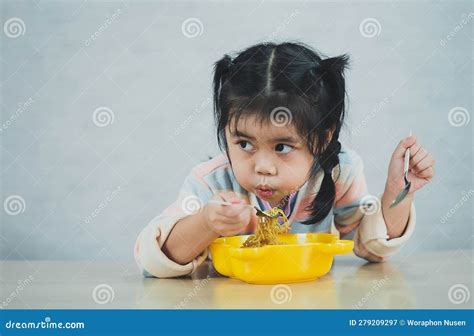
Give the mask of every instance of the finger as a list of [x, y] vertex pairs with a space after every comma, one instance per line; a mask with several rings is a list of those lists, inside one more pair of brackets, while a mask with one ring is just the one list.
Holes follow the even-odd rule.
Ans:
[[[212, 207], [217, 214], [220, 214], [226, 211], [226, 209], [230, 206], [217, 203], [210, 203], [206, 206]], [[223, 198], [217, 195], [214, 195], [212, 199], [213, 200], [220, 202], [224, 201]]]
[[[219, 214], [223, 217], [221, 218], [225, 219], [228, 222], [241, 222], [245, 220], [246, 218], [250, 218], [249, 214], [247, 209], [243, 209], [239, 211], [235, 212], [230, 212], [230, 211], [226, 209], [226, 211]], [[234, 206], [227, 206], [230, 208], [234, 208]]]
[[431, 166], [417, 173], [416, 174], [417, 177], [424, 178], [432, 178], [434, 175], [434, 170], [433, 166]]
[[242, 198], [236, 193], [231, 191], [227, 191], [219, 193], [219, 197], [224, 201], [236, 204], [243, 202]]
[[220, 224], [217, 229], [218, 231], [227, 233], [226, 234], [226, 235], [230, 235], [237, 234], [245, 230], [247, 226], [248, 225], [244, 225], [226, 224]]
[[229, 203], [232, 203], [232, 205], [217, 205], [216, 209], [219, 213], [224, 214], [228, 216], [233, 216], [237, 213], [243, 211], [244, 206], [243, 205], [247, 203], [235, 193], [230, 191], [224, 191], [226, 192], [221, 192], [213, 197], [213, 199]]
[[223, 216], [219, 216], [216, 220], [222, 228], [226, 228], [234, 226], [238, 227], [241, 222], [241, 221], [238, 220], [234, 218], [231, 218]]
[[411, 136], [405, 138], [400, 141], [396, 148], [394, 152], [394, 156], [397, 157], [404, 157], [404, 155], [406, 151], [406, 149], [412, 147], [416, 142], [416, 137], [415, 135], [411, 135]]
[[238, 227], [222, 226], [219, 230], [220, 232], [224, 232], [226, 236], [236, 235], [245, 230], [247, 229], [244, 227]]
[[410, 158], [414, 157], [422, 147], [417, 141], [411, 148], [410, 146]]
[[414, 165], [412, 169], [414, 169], [415, 172], [420, 172], [434, 165], [434, 159], [432, 155], [428, 154], [416, 164]]
[[230, 205], [224, 206], [224, 208], [221, 213], [223, 215], [227, 217], [236, 217], [243, 213], [245, 213], [248, 209], [243, 203], [242, 204]]
[[427, 157], [429, 153], [423, 148], [420, 148], [416, 154], [410, 159], [410, 167], [412, 168], [414, 167]]
[[254, 211], [251, 211], [250, 223], [253, 225], [256, 225], [258, 222], [258, 217]]

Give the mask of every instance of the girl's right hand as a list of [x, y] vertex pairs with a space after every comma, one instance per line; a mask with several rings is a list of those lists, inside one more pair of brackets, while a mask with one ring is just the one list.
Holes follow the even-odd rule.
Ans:
[[246, 206], [244, 201], [238, 197], [237, 193], [229, 192], [223, 192], [213, 198], [213, 199], [233, 203], [233, 205], [224, 205], [209, 203], [203, 207], [203, 213], [208, 229], [221, 236], [233, 236], [242, 232], [252, 220], [256, 220], [256, 216], [250, 207]]

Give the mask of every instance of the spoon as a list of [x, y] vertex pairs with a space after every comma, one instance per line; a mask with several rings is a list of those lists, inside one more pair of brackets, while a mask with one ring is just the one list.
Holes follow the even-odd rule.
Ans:
[[[390, 206], [390, 208], [392, 208], [399, 204], [406, 196], [408, 193], [411, 186], [411, 181], [408, 181], [408, 173], [410, 154], [410, 148], [407, 148], [405, 153], [404, 162], [404, 180], [405, 184], [404, 188], [396, 197], [392, 202]], [[411, 131], [410, 133], [410, 137], [412, 135]]]

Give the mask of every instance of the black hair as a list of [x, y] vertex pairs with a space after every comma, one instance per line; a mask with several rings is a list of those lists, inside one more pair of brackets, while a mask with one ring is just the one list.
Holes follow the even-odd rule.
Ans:
[[[334, 204], [335, 196], [335, 183], [332, 176], [333, 168], [339, 165], [339, 155], [341, 148], [339, 136], [345, 113], [345, 100], [346, 96], [344, 70], [348, 67], [349, 59], [348, 54], [324, 59], [312, 48], [300, 42], [286, 42], [281, 44], [265, 43], [252, 46], [239, 53], [233, 60], [228, 54], [215, 63], [213, 87], [214, 112], [219, 147], [228, 153], [228, 146], [225, 136], [225, 128], [229, 122], [238, 120], [243, 115], [254, 115], [262, 122], [268, 121], [278, 109], [292, 113], [284, 117], [289, 118], [315, 158], [307, 179], [315, 176], [319, 169], [323, 169], [324, 175], [320, 190], [307, 209], [311, 214], [305, 224], [317, 223], [326, 217]], [[331, 131], [333, 135], [328, 142]]]

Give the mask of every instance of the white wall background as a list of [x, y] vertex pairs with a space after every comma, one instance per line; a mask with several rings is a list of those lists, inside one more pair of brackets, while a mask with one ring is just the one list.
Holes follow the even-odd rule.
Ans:
[[[342, 1], [336, 2], [257, 2], [37, 1], [1, 1], [1, 103], [2, 115], [1, 142], [2, 169], [1, 258], [8, 259], [102, 259], [131, 260], [134, 241], [139, 231], [174, 199], [185, 176], [194, 165], [218, 153], [212, 121], [211, 88], [212, 64], [224, 54], [264, 40], [300, 40], [331, 56], [347, 52], [352, 55], [352, 68], [347, 76], [350, 99], [344, 142], [358, 151], [364, 160], [370, 191], [379, 195], [383, 190], [389, 158], [398, 141], [412, 130], [437, 159], [435, 180], [416, 195], [418, 225], [414, 237], [401, 253], [430, 249], [472, 248], [472, 152], [472, 75], [473, 7], [471, 1], [407, 2]], [[108, 126], [99, 128], [93, 121], [93, 112], [100, 107], [107, 107], [114, 120], [100, 119]], [[379, 25], [374, 31], [361, 29], [362, 21], [374, 17]], [[197, 37], [191, 26], [183, 31], [183, 23], [190, 18], [198, 18]], [[16, 210], [15, 201], [25, 202]], [[456, 117], [448, 120], [450, 110]], [[443, 218], [452, 209], [453, 216]]]

